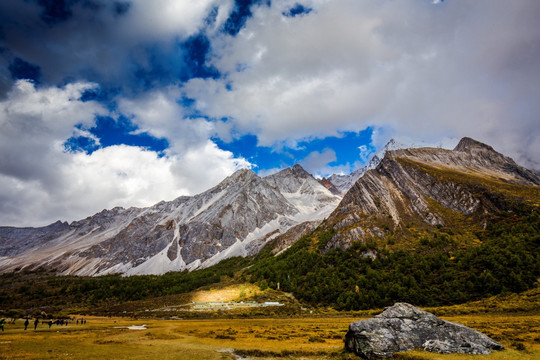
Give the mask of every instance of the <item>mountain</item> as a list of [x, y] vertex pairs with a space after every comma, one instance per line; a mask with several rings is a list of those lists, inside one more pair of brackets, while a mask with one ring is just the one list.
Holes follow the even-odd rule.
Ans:
[[331, 215], [311, 232], [292, 241], [280, 236], [272, 240], [245, 272], [255, 284], [292, 293], [298, 300], [317, 306], [351, 310], [381, 308], [397, 302], [407, 302], [426, 307], [461, 303], [510, 292], [518, 293], [537, 286], [540, 275], [539, 247], [540, 221], [540, 178], [534, 173], [518, 165], [511, 159], [495, 151], [492, 147], [469, 138], [463, 138], [453, 150], [430, 147], [388, 150], [380, 163], [357, 180]]
[[336, 199], [341, 199], [321, 184], [310, 174], [297, 164], [290, 168], [285, 169], [275, 174], [265, 177], [264, 180], [273, 186], [277, 188], [284, 197], [299, 210], [300, 214], [299, 220], [307, 221], [318, 219], [322, 219], [330, 214], [329, 209], [335, 207], [330, 205], [335, 203]]
[[96, 275], [111, 273], [136, 274], [160, 274], [165, 272], [206, 267], [232, 256], [253, 254], [272, 238], [306, 221], [319, 223], [334, 210], [342, 197], [332, 194], [299, 165], [278, 172], [263, 179], [250, 170], [244, 169], [239, 170], [212, 189], [191, 197], [181, 197], [169, 202], [164, 201], [148, 208], [117, 208], [106, 210], [85, 219], [68, 224], [59, 222], [42, 228], [0, 228], [0, 271], [8, 271], [18, 268], [43, 266], [54, 269], [63, 274]]
[[512, 159], [497, 152], [490, 146], [469, 138], [463, 138], [453, 150], [437, 148], [427, 148], [387, 150], [382, 160], [375, 169], [368, 170], [350, 189], [344, 196], [340, 204], [329, 218], [325, 226], [334, 230], [335, 234], [327, 244], [326, 249], [338, 247], [346, 248], [356, 241], [365, 241], [369, 239], [387, 239], [391, 233], [392, 238], [409, 238], [413, 236], [411, 228], [423, 228], [447, 226], [462, 231], [466, 225], [485, 227], [488, 219], [492, 215], [511, 208], [509, 201], [530, 201], [539, 197], [540, 177], [531, 171], [516, 164]]

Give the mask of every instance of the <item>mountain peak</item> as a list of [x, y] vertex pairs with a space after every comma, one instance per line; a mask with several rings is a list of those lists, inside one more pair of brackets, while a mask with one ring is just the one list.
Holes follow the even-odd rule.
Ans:
[[495, 151], [492, 147], [469, 137], [463, 137], [458, 144], [453, 150], [456, 151], [470, 151], [472, 148], [483, 149], [491, 151]]
[[292, 172], [296, 175], [304, 178], [307, 177], [311, 177], [312, 175], [307, 172], [301, 165], [297, 164], [295, 164], [292, 168]]
[[393, 138], [391, 138], [385, 145], [383, 148], [388, 149], [392, 149], [397, 146], [398, 146], [402, 145], [400, 144]]
[[313, 176], [305, 170], [301, 165], [297, 164], [295, 164], [292, 168], [290, 167], [283, 169], [276, 173], [267, 176], [264, 178], [268, 181], [275, 181], [271, 179], [294, 177], [294, 178], [303, 179], [310, 178]]
[[246, 168], [242, 168], [236, 171], [225, 180], [237, 180], [246, 178], [247, 179], [248, 179], [253, 177], [257, 175], [250, 169]]

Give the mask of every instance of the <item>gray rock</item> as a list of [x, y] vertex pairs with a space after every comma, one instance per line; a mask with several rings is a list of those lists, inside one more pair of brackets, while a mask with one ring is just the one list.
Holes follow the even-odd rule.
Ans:
[[406, 303], [397, 303], [393, 306], [386, 308], [382, 313], [371, 319], [358, 321], [351, 323], [345, 338], [345, 349], [352, 352], [366, 359], [389, 358], [395, 353], [417, 349], [440, 353], [490, 354], [492, 350], [502, 350], [504, 347], [487, 336], [477, 331], [463, 325], [446, 321], [439, 318], [432, 314]]

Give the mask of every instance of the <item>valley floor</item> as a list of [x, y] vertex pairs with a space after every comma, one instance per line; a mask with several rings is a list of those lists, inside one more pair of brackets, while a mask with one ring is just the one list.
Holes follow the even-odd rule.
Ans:
[[[148, 319], [138, 320], [119, 318], [87, 317], [87, 325], [49, 326], [39, 324], [38, 331], [33, 331], [32, 323], [25, 332], [22, 319], [13, 324], [6, 323], [5, 332], [0, 333], [0, 359], [224, 359], [358, 359], [353, 355], [343, 353], [343, 339], [349, 323], [360, 318], [340, 317], [276, 319], [222, 319], [200, 320], [166, 320]], [[449, 360], [487, 359], [492, 360], [509, 359], [540, 359], [540, 314], [503, 315], [499, 314], [473, 314], [456, 316], [445, 316], [444, 319], [468, 325], [491, 336], [505, 346], [506, 350], [487, 356], [443, 355], [421, 352], [412, 352], [398, 355], [399, 359], [432, 359]], [[147, 329], [131, 330], [126, 327], [145, 324]]]

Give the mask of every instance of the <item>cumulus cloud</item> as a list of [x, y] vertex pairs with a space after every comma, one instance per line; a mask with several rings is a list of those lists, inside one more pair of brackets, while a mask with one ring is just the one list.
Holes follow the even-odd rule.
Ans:
[[537, 25], [540, 3], [536, 1], [452, 1], [435, 4], [429, 1], [377, 1], [338, 0], [334, 1], [309, 1], [304, 5], [314, 10], [304, 16], [286, 17], [282, 14], [291, 5], [291, 1], [273, 1], [271, 7], [261, 6], [253, 10], [254, 16], [247, 21], [244, 29], [235, 37], [220, 33], [212, 38], [213, 55], [210, 63], [227, 76], [220, 79], [193, 79], [183, 88], [187, 95], [197, 99], [196, 108], [214, 118], [231, 117], [238, 132], [256, 134], [263, 145], [275, 145], [281, 142], [333, 135], [340, 130], [360, 130], [369, 126], [384, 128], [387, 134], [392, 133], [433, 142], [445, 137], [471, 136], [488, 143], [525, 165], [539, 169], [540, 133], [537, 117], [540, 112], [539, 87], [540, 30]]
[[335, 152], [331, 149], [325, 149], [321, 152], [317, 151], [314, 151], [307, 155], [305, 159], [301, 163], [305, 169], [309, 172], [316, 171], [325, 166], [331, 162], [336, 161], [336, 156]]
[[133, 0], [130, 4], [129, 8], [125, 15], [121, 17], [120, 21], [121, 34], [133, 41], [145, 40], [166, 39], [172, 36], [181, 36], [185, 37], [193, 34], [199, 31], [204, 24], [203, 20], [208, 16], [210, 11], [215, 8], [217, 10], [216, 21], [214, 28], [222, 25], [232, 8], [232, 1], [203, 0], [189, 1], [163, 0], [155, 0], [151, 2], [143, 0]]
[[221, 150], [216, 144], [209, 140], [199, 145], [191, 148], [180, 157], [179, 156], [172, 169], [175, 175], [177, 182], [183, 184], [190, 184], [187, 188], [189, 194], [193, 194], [201, 192], [208, 189], [212, 186], [223, 180], [224, 178], [240, 168], [249, 168], [253, 165], [243, 158], [235, 158], [231, 152]]
[[[148, 206], [162, 200], [170, 200], [180, 195], [190, 195], [206, 190], [240, 167], [250, 167], [249, 161], [235, 158], [231, 152], [221, 150], [204, 136], [176, 153], [177, 146], [172, 147], [165, 157], [154, 152], [140, 147], [121, 145], [102, 148], [90, 154], [83, 152], [67, 152], [63, 144], [74, 132], [74, 126], [80, 124], [90, 128], [94, 123], [96, 115], [104, 115], [108, 112], [99, 104], [92, 101], [84, 102], [80, 100], [81, 94], [96, 84], [74, 83], [61, 88], [53, 87], [36, 88], [30, 81], [19, 80], [8, 94], [7, 98], [0, 102], [0, 204], [0, 225], [44, 225], [60, 219], [70, 221], [86, 217], [105, 208], [117, 206]], [[145, 104], [146, 110], [134, 109], [141, 124], [151, 126], [158, 134], [174, 128], [159, 124], [159, 116], [153, 117], [152, 113], [164, 105], [165, 100], [158, 95], [151, 95]], [[165, 137], [172, 140], [176, 137], [190, 137], [192, 133], [177, 133], [173, 131]]]
[[63, 152], [63, 142], [72, 135], [74, 125], [79, 124], [91, 125], [96, 115], [106, 113], [105, 109], [96, 102], [80, 102], [79, 98], [83, 92], [96, 86], [95, 84], [83, 83], [70, 84], [62, 88], [51, 87], [38, 90], [31, 81], [19, 80], [10, 92], [7, 99], [0, 102], [0, 165], [0, 170], [2, 174], [30, 181], [38, 179], [52, 186], [60, 186], [56, 181], [56, 168], [62, 164], [63, 158], [56, 155]]
[[191, 118], [186, 116], [184, 109], [179, 103], [181, 95], [177, 87], [169, 87], [164, 89], [158, 89], [147, 92], [133, 98], [120, 98], [117, 100], [119, 112], [129, 117], [134, 124], [139, 128], [138, 132], [145, 132], [157, 138], [166, 138], [170, 146], [168, 152], [174, 154], [181, 154], [196, 146], [206, 143], [207, 139], [214, 135], [217, 131], [214, 123], [202, 118]]

